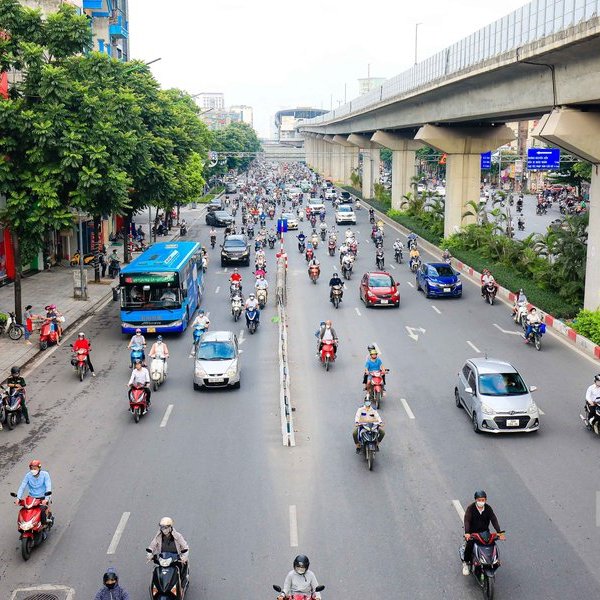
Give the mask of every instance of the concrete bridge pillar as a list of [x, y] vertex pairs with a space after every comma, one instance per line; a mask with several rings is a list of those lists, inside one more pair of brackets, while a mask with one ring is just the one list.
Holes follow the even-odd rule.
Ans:
[[330, 135], [325, 135], [324, 139], [327, 144], [327, 148], [329, 153], [329, 178], [333, 181], [339, 181], [340, 175], [340, 146], [334, 142], [334, 136]]
[[536, 138], [554, 146], [557, 146], [593, 164], [590, 191], [590, 200], [588, 204], [589, 216], [584, 304], [584, 309], [595, 310], [600, 309], [600, 112], [584, 112], [580, 110], [571, 108], [560, 108], [544, 116], [539, 122], [532, 134]]
[[480, 197], [480, 182], [481, 178], [480, 161], [480, 154], [497, 148], [515, 139], [514, 132], [505, 125], [480, 127], [462, 127], [436, 126], [428, 124], [420, 128], [414, 139], [447, 154], [446, 165], [446, 186], [444, 232], [446, 237], [459, 231], [463, 225], [475, 222], [475, 217], [462, 218], [467, 202], [473, 200], [477, 202]]
[[306, 163], [310, 168], [314, 168], [313, 157], [313, 147], [314, 149], [313, 143], [314, 143], [312, 135], [308, 133], [304, 133], [304, 143], [305, 159]]
[[352, 134], [348, 137], [348, 141], [352, 144], [363, 151], [362, 180], [362, 194], [363, 198], [370, 199], [375, 197], [374, 192], [374, 184], [377, 183], [380, 171], [380, 145], [371, 141], [370, 136], [358, 134]]
[[416, 174], [416, 151], [424, 145], [421, 142], [415, 141], [413, 137], [409, 135], [404, 135], [382, 131], [377, 131], [371, 138], [371, 142], [375, 142], [388, 149], [392, 150], [392, 184], [391, 205], [393, 210], [399, 210], [403, 201], [403, 196], [409, 193], [414, 193], [413, 183], [412, 179]]
[[334, 143], [338, 144], [339, 156], [337, 179], [341, 184], [347, 186], [351, 185], [351, 176], [352, 172], [355, 167], [355, 162], [358, 163], [358, 148], [347, 141], [347, 136], [335, 135], [333, 138]]
[[325, 167], [325, 156], [324, 149], [325, 143], [322, 135], [318, 135], [315, 137], [316, 157], [315, 161], [316, 165], [316, 171], [322, 176], [324, 175]]

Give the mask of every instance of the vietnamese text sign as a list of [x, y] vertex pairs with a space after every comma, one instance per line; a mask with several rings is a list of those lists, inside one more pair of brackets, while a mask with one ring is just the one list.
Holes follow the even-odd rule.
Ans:
[[528, 148], [527, 170], [532, 171], [542, 171], [559, 170], [560, 166], [560, 150], [555, 148]]
[[481, 153], [481, 162], [480, 166], [481, 170], [490, 170], [491, 168], [491, 152]]

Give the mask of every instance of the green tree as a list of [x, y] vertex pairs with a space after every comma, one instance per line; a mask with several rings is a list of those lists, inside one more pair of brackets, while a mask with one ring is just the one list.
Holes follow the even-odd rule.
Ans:
[[[234, 122], [221, 129], [214, 132], [214, 147], [211, 149], [221, 153], [230, 154], [227, 159], [225, 164], [220, 164], [214, 167], [214, 172], [222, 174], [231, 169], [245, 170], [255, 158], [255, 154], [261, 152], [262, 147], [254, 130], [249, 124], [238, 122]], [[242, 155], [245, 153], [249, 153], [249, 155]]]

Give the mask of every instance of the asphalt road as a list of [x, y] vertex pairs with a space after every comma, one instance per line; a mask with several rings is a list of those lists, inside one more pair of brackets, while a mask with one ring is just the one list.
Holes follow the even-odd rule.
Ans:
[[[113, 302], [83, 327], [93, 340], [93, 359], [99, 375], [80, 384], [69, 367], [69, 351], [60, 347], [27, 376], [33, 425], [0, 432], [1, 491], [0, 584], [2, 591], [37, 583], [65, 584], [76, 588], [77, 598], [92, 598], [106, 566], [115, 566], [133, 599], [147, 598], [151, 569], [145, 562], [145, 549], [163, 515], [169, 514], [191, 545], [191, 600], [223, 600], [272, 597], [271, 584], [282, 581], [296, 552], [307, 552], [320, 582], [328, 586], [324, 598], [372, 597], [474, 599], [481, 596], [472, 579], [461, 576], [457, 552], [462, 525], [454, 500], [465, 508], [476, 488], [486, 489], [508, 538], [500, 548], [503, 564], [497, 580], [497, 598], [541, 599], [590, 598], [599, 596], [596, 461], [597, 439], [584, 429], [578, 416], [584, 391], [599, 367], [552, 335], [545, 335], [541, 353], [523, 343], [505, 305], [484, 305], [475, 286], [465, 280], [462, 300], [427, 300], [416, 289], [406, 263], [389, 270], [401, 285], [401, 309], [366, 309], [357, 297], [361, 273], [375, 267], [366, 209], [358, 212], [359, 257], [339, 311], [329, 304], [327, 281], [339, 261], [318, 248], [323, 274], [316, 287], [310, 283], [293, 233], [288, 234], [290, 363], [297, 447], [281, 447], [278, 391], [277, 326], [271, 297], [256, 336], [243, 336], [243, 369], [241, 390], [193, 392], [189, 333], [168, 339], [171, 355], [168, 382], [154, 395], [152, 411], [136, 426], [127, 411], [128, 351], [119, 330], [118, 308]], [[467, 415], [453, 405], [456, 374], [466, 358], [485, 354], [513, 362], [529, 385], [539, 386], [535, 398], [544, 413], [539, 434], [496, 436], [474, 434]], [[7, 494], [18, 486], [32, 456], [40, 458], [52, 474], [57, 528], [26, 564], [21, 560], [15, 523], [17, 511]], [[372, 473], [356, 454], [350, 437], [354, 413], [361, 400], [362, 371], [367, 343], [377, 342], [389, 369], [388, 392], [382, 411], [387, 433]], [[204, 308], [210, 312], [211, 329], [243, 330], [229, 315], [227, 277], [219, 265], [217, 246], [207, 275]], [[314, 333], [320, 321], [331, 317], [341, 340], [338, 359], [328, 374], [317, 362]], [[130, 513], [114, 553], [106, 554], [124, 513]], [[390, 265], [393, 232], [386, 226], [386, 264]], [[206, 242], [207, 226], [193, 227], [191, 237]], [[274, 285], [274, 250], [267, 250], [270, 284]], [[416, 342], [408, 336], [406, 326], [425, 329]], [[174, 405], [166, 424], [164, 418], [168, 405]], [[251, 269], [242, 269], [247, 283]]]

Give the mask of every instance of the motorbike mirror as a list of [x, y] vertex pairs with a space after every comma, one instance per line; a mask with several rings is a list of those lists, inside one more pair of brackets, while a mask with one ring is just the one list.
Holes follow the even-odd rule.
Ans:
[[46, 493], [45, 491], [45, 496], [49, 496], [53, 494], [52, 493], [51, 491], [47, 491]]
[[10, 492], [10, 496], [13, 497], [15, 497], [16, 499], [17, 495], [15, 492]]
[[184, 554], [188, 552], [188, 549], [183, 549], [181, 552], [181, 554]]
[[465, 392], [469, 394], [473, 394], [473, 389], [471, 387], [467, 386], [466, 388], [465, 386]]
[[152, 549], [148, 548], [145, 549], [147, 553], [153, 553]]
[[537, 391], [538, 388], [535, 386], [530, 386], [529, 388], [530, 392], [534, 392]]
[[315, 588], [315, 592], [319, 592], [324, 590], [325, 589], [325, 585], [319, 585]]
[[275, 591], [280, 593], [282, 592], [282, 588], [281, 587], [277, 585], [274, 585], [272, 586]]

